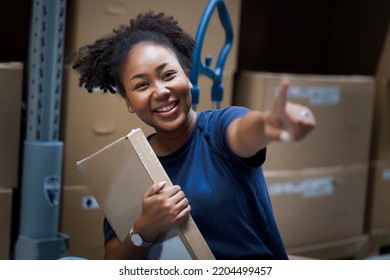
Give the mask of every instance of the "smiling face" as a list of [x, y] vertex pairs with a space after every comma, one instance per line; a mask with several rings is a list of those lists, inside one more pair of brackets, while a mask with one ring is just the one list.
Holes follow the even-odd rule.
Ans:
[[130, 112], [135, 112], [142, 121], [155, 128], [156, 132], [171, 132], [181, 128], [192, 121], [189, 119], [191, 107], [191, 84], [187, 76], [173, 51], [163, 46], [146, 42], [141, 42], [134, 46], [129, 53], [122, 74], [123, 85], [126, 93], [126, 99]]

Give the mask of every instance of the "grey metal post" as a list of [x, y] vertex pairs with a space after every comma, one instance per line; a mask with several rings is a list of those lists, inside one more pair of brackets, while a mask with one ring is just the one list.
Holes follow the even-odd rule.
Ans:
[[67, 255], [66, 237], [58, 232], [59, 220], [63, 145], [59, 138], [60, 112], [62, 80], [63, 58], [66, 0], [33, 0], [30, 28], [28, 67], [28, 92], [26, 137], [24, 144], [21, 189], [20, 229], [14, 252], [14, 259], [57, 259]]

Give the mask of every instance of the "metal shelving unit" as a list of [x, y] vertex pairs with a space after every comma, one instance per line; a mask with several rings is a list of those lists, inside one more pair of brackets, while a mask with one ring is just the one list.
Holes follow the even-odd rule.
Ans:
[[66, 0], [33, 0], [30, 29], [27, 80], [28, 90], [26, 139], [24, 141], [24, 148], [21, 185], [20, 228], [14, 252], [13, 259], [57, 259], [66, 255], [66, 237], [58, 232], [59, 221], [63, 144], [59, 139], [60, 112], [62, 83], [62, 78]]

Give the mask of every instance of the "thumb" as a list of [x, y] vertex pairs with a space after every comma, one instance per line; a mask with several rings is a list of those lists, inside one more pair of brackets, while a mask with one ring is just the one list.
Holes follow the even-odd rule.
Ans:
[[289, 142], [291, 140], [291, 136], [289, 132], [285, 130], [282, 130], [279, 135], [279, 140], [283, 142]]
[[166, 183], [164, 180], [163, 182], [161, 182], [154, 184], [147, 190], [145, 194], [145, 198], [150, 197], [154, 195], [159, 193], [165, 187]]
[[269, 126], [267, 130], [267, 134], [270, 139], [283, 142], [289, 142], [291, 139], [291, 135], [289, 131], [285, 129], [282, 129], [277, 127]]

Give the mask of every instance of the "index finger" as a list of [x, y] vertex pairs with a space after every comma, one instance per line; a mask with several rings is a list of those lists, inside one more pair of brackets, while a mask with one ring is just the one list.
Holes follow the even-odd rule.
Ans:
[[166, 184], [166, 182], [165, 181], [158, 183], [154, 184], [145, 192], [144, 196], [145, 198], [150, 197], [154, 195], [160, 193], [158, 192], [162, 191]]
[[272, 109], [273, 113], [279, 114], [283, 114], [285, 112], [285, 108], [287, 101], [287, 94], [289, 85], [289, 81], [287, 80], [282, 80], [280, 84], [280, 88], [278, 96], [277, 96]]

